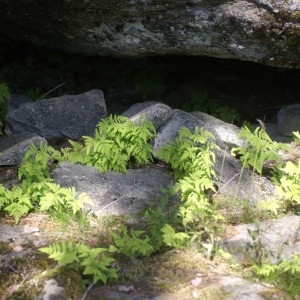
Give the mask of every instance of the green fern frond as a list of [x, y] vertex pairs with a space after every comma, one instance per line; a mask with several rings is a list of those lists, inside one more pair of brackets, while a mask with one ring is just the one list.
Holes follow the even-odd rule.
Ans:
[[31, 200], [28, 194], [24, 194], [21, 188], [19, 187], [15, 187], [10, 190], [6, 190], [6, 196], [8, 200], [5, 204], [4, 210], [8, 212], [9, 215], [15, 218], [16, 223], [18, 223], [21, 217], [27, 215], [30, 210], [31, 210], [33, 206], [31, 202]]
[[43, 247], [38, 250], [49, 255], [49, 258], [51, 258], [57, 261], [60, 266], [63, 266], [79, 262], [79, 260], [76, 249], [73, 245], [73, 241], [63, 241], [59, 243], [57, 242], [52, 244], [47, 247]]

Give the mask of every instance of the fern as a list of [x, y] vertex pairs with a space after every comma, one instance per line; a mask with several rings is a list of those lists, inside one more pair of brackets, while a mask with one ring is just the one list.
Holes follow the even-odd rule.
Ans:
[[66, 159], [74, 163], [80, 163], [95, 167], [100, 171], [115, 170], [113, 171], [125, 172], [130, 163], [141, 164], [146, 164], [152, 161], [152, 146], [147, 142], [155, 136], [155, 129], [151, 122], [144, 121], [137, 124], [133, 123], [129, 118], [121, 116], [110, 116], [110, 117], [102, 120], [97, 126], [94, 137], [84, 136], [84, 145], [83, 145], [70, 141], [72, 148], [64, 149], [62, 159]]
[[295, 203], [299, 205], [300, 203], [300, 160], [296, 163], [295, 163], [288, 161], [283, 167], [279, 167], [278, 169], [279, 175], [278, 174], [279, 180], [275, 181], [277, 190], [280, 196], [282, 196], [286, 201], [290, 201]]
[[263, 263], [261, 266], [257, 265], [252, 267], [252, 271], [261, 278], [267, 281], [280, 286], [284, 290], [288, 292], [292, 295], [297, 297], [300, 293], [300, 288], [299, 284], [300, 276], [300, 255], [294, 255], [291, 260], [284, 260], [276, 265], [271, 265], [267, 263]]
[[50, 178], [50, 174], [48, 166], [51, 161], [58, 160], [60, 157], [60, 153], [52, 147], [51, 147], [44, 143], [40, 143], [39, 150], [33, 143], [29, 148], [24, 157], [18, 172], [18, 179], [26, 179], [29, 185], [33, 182], [42, 182]]
[[115, 252], [121, 253], [131, 258], [135, 257], [136, 255], [149, 256], [154, 250], [150, 242], [150, 239], [146, 234], [143, 239], [141, 236], [144, 235], [144, 231], [138, 230], [131, 230], [128, 234], [128, 230], [125, 226], [121, 226], [118, 231], [118, 233], [111, 233], [115, 243], [115, 246], [111, 245], [110, 251]]
[[244, 126], [239, 133], [239, 137], [244, 139], [247, 144], [247, 148], [241, 147], [232, 148], [232, 152], [233, 156], [238, 155], [243, 163], [243, 167], [251, 166], [255, 171], [261, 175], [264, 167], [266, 165], [269, 163], [280, 163], [282, 159], [279, 154], [279, 150], [287, 150], [290, 148], [282, 143], [272, 141], [266, 132], [260, 128], [256, 128], [253, 133], [248, 127]]
[[16, 186], [10, 190], [8, 190], [4, 191], [4, 194], [7, 200], [6, 199], [4, 210], [8, 212], [9, 215], [15, 218], [16, 223], [18, 223], [21, 217], [27, 215], [30, 210], [31, 210], [32, 206], [29, 195], [28, 194], [24, 194], [22, 189], [21, 188]]
[[49, 255], [49, 257], [57, 261], [60, 266], [67, 266], [76, 270], [81, 271], [83, 275], [91, 276], [93, 284], [99, 281], [105, 284], [108, 280], [113, 279], [117, 279], [117, 270], [109, 266], [116, 260], [108, 256], [104, 253], [108, 253], [107, 248], [91, 248], [86, 245], [81, 243], [74, 245], [72, 241], [61, 241], [63, 242], [53, 244], [39, 249], [40, 251]]
[[[159, 158], [163, 159], [170, 164], [175, 171], [175, 178], [177, 182], [175, 190], [180, 193], [182, 202], [179, 208], [178, 215], [181, 219], [181, 223], [184, 227], [186, 232], [190, 238], [190, 242], [198, 240], [200, 245], [209, 250], [210, 255], [213, 247], [215, 228], [215, 223], [222, 218], [216, 211], [211, 202], [209, 195], [210, 191], [215, 191], [213, 180], [216, 175], [213, 167], [215, 156], [212, 150], [217, 149], [216, 145], [212, 143], [213, 135], [202, 129], [196, 128], [193, 134], [187, 128], [183, 128], [179, 131], [179, 135], [175, 140], [158, 151]], [[164, 227], [168, 229], [171, 237], [176, 233], [171, 231], [170, 227]], [[210, 241], [210, 247], [207, 247], [207, 237]], [[186, 237], [186, 234], [177, 236], [181, 237]], [[168, 244], [172, 243], [168, 239]], [[174, 245], [177, 243], [175, 239]]]
[[75, 188], [62, 188], [59, 184], [51, 183], [45, 183], [46, 191], [43, 196], [40, 197], [39, 206], [40, 204], [40, 210], [45, 211], [55, 212], [68, 211], [72, 211], [73, 215], [82, 210], [84, 206], [84, 202], [85, 203], [93, 204], [92, 203], [91, 199], [84, 193], [80, 195], [78, 199], [76, 199], [76, 195]]
[[174, 175], [175, 179], [181, 178], [199, 169], [199, 167], [206, 172], [208, 177], [215, 176], [215, 172], [212, 168], [215, 158], [215, 156], [212, 150], [218, 147], [210, 141], [214, 138], [210, 132], [206, 131], [202, 128], [200, 130], [197, 126], [192, 134], [188, 128], [181, 128], [179, 132], [179, 136], [173, 141], [158, 150], [157, 156], [171, 165], [174, 170]]
[[165, 224], [161, 231], [163, 234], [163, 236], [162, 237], [165, 244], [171, 247], [180, 248], [181, 248], [187, 245], [187, 241], [190, 239], [189, 235], [183, 232], [175, 232], [175, 231], [169, 224]]

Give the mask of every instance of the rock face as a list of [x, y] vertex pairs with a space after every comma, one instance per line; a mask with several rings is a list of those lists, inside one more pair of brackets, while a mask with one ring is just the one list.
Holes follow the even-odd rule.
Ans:
[[91, 90], [91, 91], [75, 96], [68, 95], [60, 97], [46, 99], [32, 103], [26, 103], [16, 109], [9, 112], [6, 117], [6, 133], [20, 133], [25, 131], [35, 133], [47, 139], [50, 139], [64, 136], [72, 139], [76, 139], [80, 138], [84, 135], [93, 135], [97, 124], [101, 119], [107, 116], [106, 105], [102, 91], [98, 90]]
[[66, 52], [83, 53], [89, 55], [134, 56], [174, 54], [203, 55], [252, 61], [282, 67], [300, 67], [299, 48], [300, 26], [300, 3], [296, 0], [287, 1], [259, 0], [246, 1], [242, 0], [225, 1], [217, 0], [210, 1], [193, 0], [189, 1], [175, 0], [156, 1], [152, 0], [110, 1], [98, 0], [82, 1], [56, 0], [45, 2], [32, 1], [0, 0], [1, 9], [0, 14], [0, 32], [14, 38], [22, 38], [39, 45]]
[[77, 165], [73, 165], [67, 162], [63, 162], [60, 166], [51, 173], [56, 182], [63, 186], [74, 186], [79, 193], [84, 192], [93, 200], [94, 206], [87, 206], [86, 208], [97, 216], [110, 215], [129, 215], [133, 216], [144, 212], [147, 206], [154, 205], [163, 195], [162, 189], [166, 189], [172, 185], [172, 177], [161, 170], [154, 168], [149, 168], [128, 170], [126, 174], [122, 173], [111, 172], [99, 173], [97, 169], [90, 167]]

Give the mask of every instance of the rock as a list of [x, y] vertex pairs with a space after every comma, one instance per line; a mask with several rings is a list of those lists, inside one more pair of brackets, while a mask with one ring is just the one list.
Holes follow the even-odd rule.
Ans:
[[195, 127], [203, 128], [213, 134], [215, 138], [215, 142], [221, 149], [225, 149], [229, 143], [236, 146], [243, 145], [243, 141], [237, 137], [238, 131], [238, 127], [224, 122], [215, 118], [204, 113], [199, 112], [195, 113], [196, 115], [191, 114], [174, 108], [173, 113], [164, 125], [159, 129], [155, 138], [154, 153], [155, 154], [159, 148], [164, 146], [170, 141], [176, 138], [181, 127], [187, 127], [190, 131], [194, 131]]
[[209, 115], [205, 113], [198, 111], [190, 113], [193, 115], [198, 119], [202, 127], [209, 131], [215, 136], [216, 140], [221, 140], [225, 145], [232, 146], [242, 146], [242, 147], [246, 145], [244, 141], [238, 137], [239, 131], [240, 133], [240, 128], [233, 124], [230, 124], [223, 121], [215, 117]]
[[209, 56], [244, 60], [282, 67], [300, 67], [299, 48], [300, 27], [299, 18], [300, 5], [298, 1], [264, 1], [260, 0], [250, 1], [241, 0], [225, 1], [206, 1], [194, 0], [190, 2], [179, 0], [157, 2], [148, 0], [142, 1], [84, 1], [54, 0], [48, 3], [36, 2], [27, 3], [14, 0], [1, 0], [0, 25], [1, 33], [12, 38], [24, 39], [38, 45], [65, 52], [82, 53], [86, 55], [135, 56], [176, 54]]
[[42, 143], [47, 143], [47, 140], [33, 133], [27, 132], [23, 132], [18, 134], [12, 134], [14, 135], [0, 137], [0, 166], [9, 165], [19, 165], [21, 162], [25, 154], [29, 148], [32, 143], [37, 147]]
[[277, 121], [278, 131], [282, 134], [286, 136], [292, 136], [294, 131], [300, 131], [300, 104], [291, 104], [293, 105], [288, 105], [281, 107], [280, 111], [278, 112], [278, 116]]
[[45, 282], [44, 291], [43, 289], [44, 294], [40, 300], [64, 300], [66, 299], [65, 294], [65, 289], [62, 287], [58, 285], [57, 281], [53, 279], [50, 279]]
[[274, 123], [264, 123], [266, 131], [272, 140], [277, 142], [286, 143], [290, 143], [293, 141], [292, 137], [287, 136], [280, 133], [278, 129], [278, 125]]
[[233, 157], [228, 152], [228, 146], [241, 146], [245, 144], [238, 136], [239, 128], [236, 126], [217, 119], [204, 113], [198, 112], [191, 114], [180, 110], [174, 109], [173, 113], [166, 123], [158, 130], [157, 135], [154, 139], [154, 148], [153, 153], [155, 157], [159, 148], [164, 146], [169, 142], [173, 140], [177, 137], [179, 129], [185, 126], [193, 132], [196, 126], [203, 128], [215, 135], [214, 142], [221, 148], [215, 152], [216, 156], [216, 162], [214, 168], [218, 176], [215, 182], [218, 187], [218, 192], [227, 197], [236, 199], [249, 201], [253, 206], [260, 200], [266, 200], [274, 197], [275, 193], [274, 185], [270, 181], [265, 178], [261, 177], [248, 169], [244, 169], [240, 161]]
[[63, 186], [67, 186], [74, 187], [78, 193], [86, 192], [89, 197], [94, 201], [94, 206], [87, 205], [86, 209], [99, 216], [110, 214], [117, 215], [134, 216], [139, 213], [143, 213], [148, 206], [156, 203], [161, 199], [163, 194], [162, 189], [166, 189], [172, 185], [172, 178], [162, 170], [152, 167], [128, 170], [126, 174], [113, 172], [100, 173], [96, 168], [79, 165], [73, 165], [67, 162], [62, 162], [58, 168], [54, 170], [51, 174], [55, 181]]
[[18, 108], [24, 104], [33, 102], [32, 99], [25, 95], [11, 95], [11, 97], [7, 104], [8, 113]]
[[217, 175], [215, 182], [218, 188], [218, 193], [224, 196], [228, 199], [239, 201], [247, 201], [250, 205], [252, 207], [256, 206], [259, 201], [267, 201], [274, 198], [277, 195], [274, 184], [266, 178], [257, 174], [250, 169], [246, 168], [243, 168], [242, 163], [225, 151], [215, 151], [216, 157], [214, 168]]
[[287, 216], [281, 218], [267, 221], [263, 221], [257, 224], [252, 223], [234, 226], [230, 230], [231, 236], [225, 240], [223, 245], [227, 251], [234, 255], [239, 260], [257, 258], [258, 252], [259, 251], [265, 255], [267, 259], [269, 259], [271, 263], [277, 263], [285, 259], [291, 259], [292, 255], [296, 254], [300, 252], [300, 234], [299, 232], [300, 216]]
[[10, 112], [6, 117], [7, 129], [14, 133], [20, 133], [26, 131], [35, 133], [47, 139], [62, 137], [66, 137], [72, 139], [78, 139], [85, 135], [93, 135], [97, 124], [101, 119], [107, 116], [106, 105], [102, 91], [98, 90], [91, 90], [91, 91], [78, 95], [68, 95], [60, 97], [51, 98], [31, 103], [25, 103], [17, 109]]
[[149, 101], [147, 102], [137, 103], [133, 105], [126, 111], [121, 115], [128, 117], [133, 121], [136, 122], [144, 118], [152, 122], [156, 130], [160, 127], [168, 120], [172, 113], [172, 108], [165, 104], [153, 101]]

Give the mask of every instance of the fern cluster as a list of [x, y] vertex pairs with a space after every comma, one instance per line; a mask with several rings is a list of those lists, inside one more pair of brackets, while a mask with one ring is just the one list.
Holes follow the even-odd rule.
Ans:
[[50, 177], [49, 165], [60, 158], [60, 153], [52, 147], [44, 143], [40, 143], [39, 148], [38, 148], [33, 144], [31, 144], [24, 157], [18, 171], [18, 176], [19, 180], [26, 180], [28, 187], [35, 182], [41, 182], [48, 181]]
[[258, 127], [252, 132], [246, 125], [240, 130], [239, 137], [246, 141], [247, 147], [237, 147], [232, 149], [232, 155], [238, 155], [243, 164], [243, 167], [252, 167], [254, 171], [255, 171], [261, 175], [265, 166], [269, 164], [274, 165], [279, 163], [283, 160], [279, 154], [279, 150], [289, 150], [288, 146], [282, 143], [274, 142], [265, 131]]
[[40, 248], [39, 250], [49, 255], [49, 257], [57, 261], [61, 267], [67, 266], [80, 272], [87, 277], [87, 282], [90, 282], [89, 278], [91, 277], [93, 283], [97, 283], [99, 281], [105, 284], [109, 280], [113, 279], [117, 279], [117, 270], [110, 265], [116, 260], [108, 255], [108, 249], [104, 248], [91, 248], [84, 244], [80, 243], [73, 245], [72, 241], [64, 241], [60, 243], [55, 243], [46, 247]]
[[[205, 246], [205, 240], [211, 239], [210, 246], [213, 242], [214, 229], [211, 225], [220, 218], [213, 205], [209, 196], [209, 192], [215, 190], [213, 180], [216, 175], [213, 168], [215, 157], [213, 150], [218, 147], [212, 141], [214, 135], [202, 129], [196, 128], [193, 134], [186, 128], [182, 128], [179, 132], [178, 137], [173, 141], [158, 151], [158, 157], [164, 160], [171, 165], [174, 170], [174, 175], [177, 182], [175, 191], [181, 193], [181, 198], [182, 202], [178, 213], [185, 230], [190, 236], [193, 243], [198, 242], [201, 246]], [[171, 236], [185, 240], [186, 236], [182, 235], [176, 236], [168, 226], [164, 226], [164, 240], [168, 240], [169, 245]], [[178, 240], [173, 243], [177, 244]], [[207, 250], [212, 251], [212, 248]]]
[[114, 240], [115, 245], [111, 245], [109, 249], [111, 252], [115, 252], [123, 254], [131, 258], [138, 256], [148, 256], [153, 253], [154, 249], [150, 242], [150, 238], [146, 235], [144, 231], [140, 230], [131, 230], [129, 233], [125, 226], [120, 226], [117, 231], [112, 233], [112, 236]]
[[292, 295], [296, 297], [300, 295], [300, 287], [299, 283], [300, 279], [300, 255], [294, 255], [291, 260], [284, 260], [280, 262], [280, 263], [276, 265], [272, 265], [268, 263], [264, 263], [261, 265], [254, 265], [251, 270], [262, 279], [271, 283], [279, 285], [283, 289], [288, 292]]
[[100, 171], [115, 170], [113, 171], [125, 172], [130, 163], [135, 164], [146, 164], [152, 162], [152, 146], [148, 143], [155, 135], [155, 129], [152, 123], [148, 121], [141, 122], [137, 125], [128, 118], [121, 116], [110, 116], [110, 117], [102, 120], [97, 126], [94, 137], [84, 136], [84, 145], [80, 145], [79, 143], [71, 142], [73, 148], [65, 149], [63, 152], [63, 159], [66, 159], [74, 163], [79, 163], [95, 167]]
[[83, 208], [85, 203], [91, 203], [90, 198], [84, 193], [77, 196], [74, 188], [64, 188], [57, 184], [51, 182], [49, 167], [49, 164], [60, 158], [60, 153], [53, 148], [45, 144], [41, 143], [38, 149], [34, 144], [30, 146], [23, 159], [18, 174], [19, 180], [21, 180], [21, 184], [10, 189], [6, 189], [2, 184], [0, 187], [0, 209], [2, 209], [15, 219], [16, 223], [20, 222], [20, 218], [27, 215], [31, 210], [40, 211], [45, 211], [54, 215], [58, 215], [62, 213], [77, 215]]

